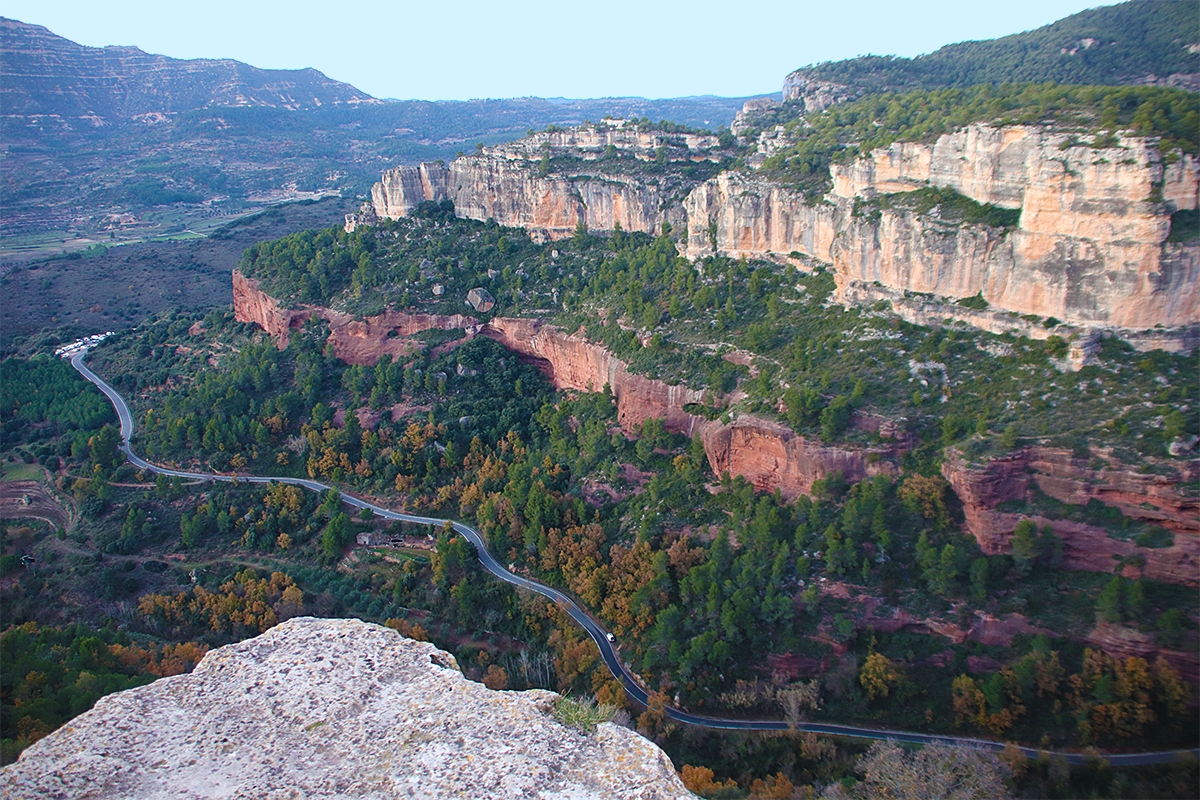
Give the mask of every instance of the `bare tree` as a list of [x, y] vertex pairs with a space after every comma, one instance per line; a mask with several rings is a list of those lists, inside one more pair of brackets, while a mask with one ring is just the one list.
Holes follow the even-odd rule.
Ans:
[[904, 750], [893, 740], [875, 743], [858, 761], [858, 770], [865, 778], [848, 794], [837, 784], [825, 796], [828, 800], [852, 798], [887, 798], [891, 800], [1006, 800], [1012, 796], [1005, 782], [1011, 771], [993, 754], [978, 749], [940, 744], [928, 745], [915, 752]]
[[807, 712], [819, 710], [821, 706], [820, 689], [819, 681], [814, 679], [806, 683], [797, 683], [778, 691], [778, 698], [788, 724], [789, 728], [794, 729], [807, 718]]

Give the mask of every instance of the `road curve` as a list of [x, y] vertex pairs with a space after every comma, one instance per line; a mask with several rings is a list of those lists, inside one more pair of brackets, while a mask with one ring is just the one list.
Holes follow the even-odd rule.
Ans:
[[[497, 578], [555, 601], [584, 629], [595, 642], [606, 664], [630, 697], [645, 706], [649, 696], [631, 670], [621, 662], [617, 649], [606, 630], [570, 597], [561, 591], [510, 572], [489, 552], [482, 536], [475, 528], [458, 521], [396, 512], [338, 490], [343, 502], [356, 508], [368, 509], [383, 518], [438, 527], [449, 521], [455, 530], [473, 544], [484, 568]], [[195, 480], [263, 484], [274, 482], [299, 486], [318, 492], [326, 492], [335, 487], [310, 479], [246, 475], [227, 475], [183, 471], [155, 465], [136, 455], [130, 445], [134, 429], [131, 411], [121, 395], [82, 362], [87, 353], [86, 348], [71, 357], [71, 365], [109, 397], [119, 418], [122, 441], [120, 449], [135, 466], [153, 473]], [[796, 729], [821, 734], [894, 741], [922, 745], [936, 743], [973, 747], [997, 752], [1007, 747], [1005, 742], [825, 723], [800, 722]], [[664, 711], [672, 720], [711, 729], [753, 731], [785, 731], [790, 726], [784, 721], [731, 719], [703, 716], [668, 706]], [[1134, 766], [1170, 763], [1188, 755], [1200, 757], [1198, 750], [1116, 754], [1103, 756], [1112, 766]], [[1087, 763], [1087, 757], [1079, 753], [1050, 751], [1075, 764]], [[1022, 751], [1030, 758], [1038, 758], [1039, 749], [1022, 747]]]

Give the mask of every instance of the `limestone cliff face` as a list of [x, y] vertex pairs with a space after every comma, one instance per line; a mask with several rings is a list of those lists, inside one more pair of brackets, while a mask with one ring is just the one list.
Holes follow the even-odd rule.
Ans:
[[359, 621], [296, 618], [255, 638], [210, 652], [190, 675], [176, 676], [102, 698], [94, 708], [27, 749], [17, 762], [0, 772], [0, 793], [9, 798], [208, 798], [227, 797], [386, 798], [415, 796], [429, 798], [642, 798], [646, 800], [690, 797], [660, 748], [630, 730], [606, 722], [590, 735], [563, 726], [548, 713], [554, 694], [546, 691], [496, 692], [462, 677], [452, 655], [383, 627]]
[[719, 160], [719, 155], [715, 152], [719, 144], [718, 137], [709, 135], [670, 133], [653, 130], [643, 130], [635, 123], [623, 119], [602, 123], [577, 126], [565, 129], [539, 132], [515, 141], [483, 149], [484, 154], [516, 160], [538, 161], [546, 151], [552, 155], [567, 154], [587, 160], [595, 160], [603, 157], [608, 148], [647, 161], [656, 158], [661, 147], [667, 160], [686, 161]]
[[665, 176], [653, 182], [621, 175], [599, 175], [591, 168], [541, 174], [538, 164], [543, 155], [569, 155], [587, 162], [602, 158], [609, 149], [644, 161], [661, 156], [670, 162], [718, 160], [717, 137], [644, 131], [634, 126], [612, 123], [541, 133], [456, 159], [447, 166], [437, 162], [388, 170], [372, 190], [372, 203], [377, 216], [392, 219], [407, 215], [419, 202], [452, 200], [458, 216], [480, 220], [493, 219], [503, 225], [525, 228], [552, 240], [570, 235], [581, 221], [589, 230], [608, 231], [619, 225], [626, 230], [656, 233], [664, 221], [678, 226], [684, 223], [683, 211], [672, 199], [691, 186], [678, 177]]
[[[536, 165], [544, 152], [593, 162], [610, 147], [645, 160], [658, 153], [672, 161], [715, 159], [713, 137], [670, 135], [601, 125], [544, 133], [442, 164], [403, 167], [386, 172], [371, 194], [377, 215], [396, 219], [424, 200], [452, 200], [460, 216], [522, 227], [546, 239], [570, 235], [581, 222], [590, 230], [658, 231], [663, 221], [688, 234], [680, 249], [691, 259], [714, 253], [786, 261], [793, 253], [833, 265], [840, 302], [854, 302], [864, 284], [955, 299], [982, 294], [994, 311], [1050, 317], [1078, 326], [1136, 331], [1187, 326], [1200, 322], [1200, 244], [1167, 243], [1172, 210], [1195, 209], [1200, 201], [1200, 161], [1186, 154], [1164, 164], [1154, 140], [1124, 137], [1114, 147], [1094, 148], [1040, 127], [975, 125], [941, 136], [933, 143], [899, 142], [831, 170], [832, 191], [821, 203], [809, 204], [800, 194], [751, 173], [725, 172], [695, 187], [681, 177], [597, 176], [590, 168], [542, 175]], [[858, 201], [931, 186], [951, 188], [978, 202], [1021, 211], [1018, 227], [1005, 232], [894, 208], [863, 216], [854, 213]], [[801, 74], [785, 88], [785, 97], [819, 109], [843, 99], [840, 86], [810, 83]], [[777, 146], [778, 130], [761, 134]]]
[[803, 71], [799, 70], [785, 76], [783, 90], [784, 100], [801, 104], [805, 113], [816, 113], [837, 104], [851, 101], [861, 96], [862, 90], [831, 82], [810, 79]]
[[[809, 207], [798, 194], [753, 176], [725, 173], [696, 188], [685, 201], [689, 235], [686, 251], [692, 258], [716, 251], [733, 256], [780, 258], [794, 251], [833, 264], [842, 300], [855, 284], [881, 283], [885, 288], [958, 298], [981, 294], [996, 310], [1055, 317], [1076, 325], [1137, 330], [1188, 325], [1200, 319], [1200, 246], [1166, 243], [1172, 209], [1192, 209], [1197, 205], [1197, 161], [1190, 155], [1164, 166], [1152, 140], [1126, 137], [1114, 148], [1075, 147], [1067, 136], [1032, 127], [975, 125], [941, 137], [933, 144], [899, 143], [832, 170], [833, 190], [824, 203]], [[978, 202], [1022, 210], [1018, 227], [1007, 234], [984, 227], [951, 223], [897, 209], [882, 210], [877, 219], [853, 216], [853, 201], [931, 186], [952, 188]]]
[[1190, 462], [1174, 476], [1148, 475], [1134, 472], [1113, 461], [1106, 469], [1094, 470], [1065, 451], [1032, 446], [1005, 457], [993, 459], [982, 467], [971, 467], [954, 451], [950, 451], [941, 471], [962, 502], [968, 531], [975, 536], [985, 554], [1010, 552], [1012, 532], [1024, 515], [996, 510], [1001, 502], [1027, 499], [1033, 487], [1062, 502], [1081, 505], [1093, 498], [1117, 508], [1129, 518], [1173, 530], [1176, 542], [1169, 548], [1142, 548], [1129, 541], [1113, 539], [1102, 529], [1079, 522], [1031, 517], [1040, 526], [1049, 524], [1064, 541], [1063, 563], [1067, 568], [1104, 572], [1112, 571], [1118, 559], [1139, 555], [1146, 560], [1141, 572], [1145, 577], [1194, 586], [1200, 584], [1200, 499], [1187, 495], [1186, 488], [1200, 482], [1200, 462]]
[[808, 205], [800, 194], [754, 175], [738, 172], [725, 172], [693, 189], [683, 203], [688, 223], [685, 253], [689, 258], [697, 258], [717, 252], [732, 257], [763, 258], [778, 260], [795, 251], [831, 264], [834, 240], [848, 212], [834, 204]]
[[656, 186], [617, 176], [602, 177], [553, 175], [540, 176], [531, 163], [490, 155], [461, 156], [448, 166], [424, 164], [419, 167], [401, 167], [387, 171], [371, 191], [376, 215], [391, 219], [406, 216], [419, 202], [452, 200], [460, 217], [482, 220], [494, 219], [501, 225], [524, 228], [543, 238], [558, 239], [571, 235], [581, 221], [589, 230], [610, 231], [619, 223], [624, 230], [656, 233], [664, 221], [681, 226], [684, 220], [681, 208], [666, 203], [679, 188], [669, 181]]
[[[1003, 238], [964, 226], [952, 237], [910, 214], [883, 214], [876, 236], [862, 226], [844, 238], [848, 246], [833, 259], [841, 281], [879, 281], [887, 286], [956, 297], [979, 293], [998, 309], [1055, 317], [1078, 324], [1138, 329], [1196, 323], [1200, 306], [1200, 248], [1166, 245], [1170, 208], [1196, 208], [1196, 160], [1187, 154], [1165, 169], [1152, 140], [1126, 137], [1115, 147], [1097, 149], [1073, 144], [1069, 136], [1026, 126], [998, 127], [976, 125], [941, 137], [932, 145], [899, 142], [845, 167], [833, 167], [834, 196], [849, 198], [912, 190], [927, 185], [950, 187], [977, 201], [1022, 210], [1018, 228]], [[1151, 198], [1161, 195], [1168, 205]]]

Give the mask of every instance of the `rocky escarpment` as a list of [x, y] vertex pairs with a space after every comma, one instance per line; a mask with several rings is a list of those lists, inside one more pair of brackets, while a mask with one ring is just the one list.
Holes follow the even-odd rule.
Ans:
[[316, 70], [262, 70], [237, 61], [200, 59], [180, 60], [144, 52], [134, 47], [86, 47], [56, 35], [43, 27], [0, 18], [0, 49], [3, 53], [5, 78], [0, 87], [0, 99], [5, 115], [18, 115], [32, 119], [54, 117], [84, 127], [151, 122], [168, 114], [216, 106], [281, 108], [291, 110], [311, 109], [333, 105], [378, 104], [382, 103], [349, 85], [331, 79]]
[[[1200, 480], [1200, 461], [1189, 462], [1173, 476], [1139, 474], [1114, 461], [1102, 469], [1093, 469], [1086, 461], [1073, 458], [1071, 452], [1033, 446], [979, 466], [971, 466], [956, 451], [951, 451], [941, 470], [963, 504], [966, 526], [986, 554], [1009, 553], [1014, 529], [1027, 516], [1040, 526], [1048, 525], [1064, 540], [1063, 563], [1066, 568], [1105, 572], [1112, 571], [1119, 561], [1132, 565], [1143, 561], [1140, 572], [1149, 578], [1194, 586], [1200, 584], [1200, 499], [1188, 493]], [[1175, 533], [1173, 546], [1147, 549], [1130, 541], [1111, 538], [1104, 529], [1084, 523], [1000, 510], [1000, 503], [1030, 500], [1034, 489], [1062, 502], [1082, 506], [1093, 498], [1116, 508], [1131, 519], [1165, 528]]]
[[856, 88], [828, 81], [813, 79], [802, 70], [798, 70], [786, 75], [783, 85], [783, 98], [785, 102], [798, 103], [805, 113], [816, 113], [838, 104], [852, 101], [862, 96], [864, 92], [861, 88]]
[[741, 476], [762, 491], [778, 490], [789, 499], [809, 492], [814, 482], [838, 470], [851, 482], [876, 474], [891, 474], [897, 470], [892, 460], [899, 454], [899, 445], [874, 448], [867, 450], [825, 446], [797, 434], [782, 425], [751, 415], [740, 415], [727, 423], [687, 413], [686, 405], [704, 402], [706, 393], [631, 374], [624, 363], [599, 346], [550, 326], [523, 319], [497, 319], [481, 330], [513, 351], [545, 361], [548, 376], [557, 388], [594, 391], [609, 385], [617, 404], [619, 423], [627, 430], [636, 430], [645, 419], [662, 418], [668, 431], [701, 438], [711, 467], [715, 475]]
[[390, 312], [361, 321], [321, 307], [287, 311], [259, 289], [256, 282], [234, 272], [234, 308], [237, 321], [257, 323], [286, 347], [290, 330], [312, 316], [326, 320], [330, 326], [329, 342], [338, 357], [352, 364], [374, 365], [382, 354], [407, 355], [414, 345], [407, 337], [427, 329], [464, 329], [468, 335], [485, 335], [540, 366], [557, 389], [597, 392], [608, 386], [616, 401], [619, 424], [632, 433], [648, 418], [663, 419], [667, 431], [701, 437], [713, 472], [744, 477], [758, 488], [769, 491], [777, 488], [789, 498], [810, 491], [814, 482], [838, 470], [851, 480], [895, 470], [894, 461], [904, 447], [900, 443], [869, 449], [828, 447], [801, 437], [780, 424], [743, 414], [730, 423], [707, 419], [684, 410], [691, 404], [716, 401], [704, 392], [631, 373], [625, 363], [597, 344], [532, 319], [495, 318], [486, 324], [472, 317], [460, 315], [431, 315]]
[[[685, 201], [689, 230], [686, 252], [693, 257], [716, 251], [727, 255], [781, 259], [794, 252], [833, 264], [842, 300], [852, 296], [852, 288], [865, 284], [955, 298], [980, 295], [996, 310], [1052, 317], [1081, 326], [1138, 330], [1189, 325], [1200, 320], [1200, 246], [1167, 242], [1171, 210], [1197, 208], [1198, 161], [1186, 154], [1164, 165], [1153, 140], [1131, 137], [1108, 149], [1073, 144], [1069, 136], [1031, 127], [974, 125], [929, 143], [896, 143], [832, 171], [833, 190], [822, 205], [810, 205], [797, 193], [753, 175], [727, 172], [696, 188]], [[863, 211], [858, 204], [884, 195], [929, 187], [949, 187], [978, 202], [1021, 211], [1017, 228], [1008, 231], [957, 223], [894, 207]]]
[[292, 332], [311, 318], [320, 318], [329, 324], [329, 343], [339, 358], [348, 363], [373, 366], [384, 353], [396, 358], [412, 354], [414, 346], [409, 337], [426, 330], [478, 329], [478, 319], [462, 315], [409, 314], [400, 312], [390, 312], [360, 320], [347, 314], [320, 307], [293, 309], [282, 308], [275, 299], [262, 291], [257, 282], [234, 270], [232, 279], [233, 287], [235, 320], [257, 324], [275, 339], [280, 349], [287, 347]]
[[518, 140], [483, 149], [484, 154], [515, 160], [540, 160], [543, 155], [567, 155], [589, 161], [601, 159], [612, 153], [628, 155], [644, 162], [660, 158], [668, 162], [719, 161], [719, 138], [713, 135], [690, 133], [668, 133], [648, 128], [627, 120], [606, 120], [600, 123], [538, 132]]
[[[819, 204], [754, 172], [724, 172], [698, 185], [677, 176], [601, 175], [588, 165], [612, 147], [646, 160], [652, 152], [677, 161], [713, 159], [711, 137], [683, 137], [671, 149], [657, 143], [662, 135], [598, 128], [544, 134], [453, 161], [389, 170], [372, 190], [374, 213], [387, 218], [402, 216], [424, 200], [452, 200], [460, 216], [522, 227], [553, 239], [571, 234], [580, 222], [590, 230], [658, 231], [664, 221], [688, 234], [680, 248], [690, 259], [712, 254], [783, 261], [798, 255], [833, 265], [841, 302], [873, 302], [871, 287], [954, 299], [982, 295], [994, 314], [1035, 315], [1079, 326], [1128, 332], [1180, 328], [1200, 322], [1200, 244], [1168, 242], [1172, 211], [1195, 209], [1200, 201], [1200, 162], [1185, 153], [1164, 161], [1153, 138], [1123, 137], [1112, 147], [1093, 147], [1068, 134], [1033, 126], [974, 125], [940, 136], [934, 143], [899, 142], [831, 170], [832, 192]], [[898, 205], [872, 206], [877, 197], [930, 187], [951, 188], [976, 202], [1021, 211], [1015, 228], [997, 228], [949, 220], [937, 207], [921, 214]], [[539, 170], [537, 160], [543, 154], [572, 156], [586, 166], [568, 173]], [[807, 85], [792, 88], [817, 106], [832, 89]], [[988, 325], [988, 319], [964, 318], [965, 323]]]
[[[684, 215], [677, 201], [694, 183], [670, 173], [652, 181], [617, 173], [605, 173], [590, 164], [613, 153], [645, 161], [653, 158], [670, 162], [717, 161], [717, 137], [644, 131], [619, 121], [558, 131], [542, 132], [509, 144], [484, 149], [476, 154], [460, 157], [447, 165], [437, 162], [388, 170], [372, 190], [372, 204], [377, 217], [393, 219], [404, 216], [421, 202], [451, 200], [459, 216], [480, 220], [493, 219], [503, 225], [526, 228], [538, 236], [554, 239], [569, 236], [580, 223], [590, 230], [611, 231], [618, 225], [627, 231], [658, 232], [663, 222], [682, 226]], [[541, 158], [562, 155], [583, 161], [582, 165], [552, 172], [540, 168]]]
[[448, 166], [434, 163], [388, 170], [372, 190], [373, 208], [378, 217], [394, 219], [406, 215], [421, 202], [451, 200], [459, 216], [482, 220], [493, 219], [501, 225], [525, 228], [539, 239], [559, 239], [571, 235], [581, 223], [591, 231], [613, 230], [618, 224], [627, 231], [656, 232], [664, 221], [678, 226], [684, 222], [682, 210], [668, 201], [680, 190], [674, 182], [654, 186], [623, 176], [540, 175], [526, 162], [481, 155], [459, 157]]
[[[779, 490], [788, 498], [809, 492], [814, 482], [838, 470], [851, 482], [878, 474], [892, 474], [905, 445], [889, 425], [882, 445], [867, 449], [826, 446], [799, 435], [778, 423], [745, 414], [724, 422], [689, 413], [690, 404], [718, 401], [704, 393], [631, 373], [625, 363], [600, 346], [535, 320], [498, 318], [488, 323], [463, 315], [420, 315], [392, 312], [362, 321], [326, 309], [282, 310], [251, 281], [235, 274], [235, 311], [238, 321], [258, 323], [284, 344], [288, 321], [315, 315], [329, 321], [333, 352], [350, 363], [374, 364], [381, 354], [407, 355], [412, 345], [406, 337], [422, 330], [462, 328], [469, 333], [486, 335], [541, 367], [557, 389], [596, 391], [608, 386], [616, 401], [620, 425], [633, 433], [646, 419], [661, 418], [669, 431], [701, 437], [713, 473], [743, 477], [761, 491]], [[1038, 525], [1050, 525], [1064, 540], [1064, 565], [1077, 570], [1111, 571], [1116, 560], [1141, 557], [1147, 577], [1195, 585], [1200, 578], [1200, 501], [1184, 490], [1200, 481], [1200, 462], [1190, 462], [1174, 477], [1137, 473], [1115, 461], [1098, 471], [1066, 451], [1032, 447], [974, 468], [952, 450], [942, 471], [963, 504], [967, 528], [987, 554], [1009, 552], [1013, 530], [1023, 515], [996, 509], [1006, 501], [1028, 500], [1034, 488], [1064, 503], [1084, 505], [1093, 497], [1139, 522], [1161, 526], [1176, 533], [1176, 544], [1167, 548], [1142, 548], [1129, 541], [1111, 539], [1104, 530], [1084, 523], [1033, 516]]]
[[788, 499], [811, 492], [814, 482], [839, 471], [847, 481], [855, 482], [874, 475], [899, 473], [895, 463], [905, 448], [900, 443], [862, 450], [827, 446], [794, 433], [782, 425], [744, 414], [729, 423], [709, 422], [704, 425], [702, 435], [706, 453], [711, 467], [716, 475], [742, 476], [759, 490], [770, 491], [777, 489]]
[[175, 676], [100, 699], [94, 708], [25, 750], [19, 761], [0, 772], [0, 786], [5, 797], [174, 798], [246, 797], [369, 798], [417, 797], [690, 798], [662, 750], [633, 732], [606, 722], [590, 735], [559, 724], [548, 711], [555, 694], [546, 691], [498, 692], [464, 679], [451, 656], [430, 644], [406, 639], [388, 628], [358, 621], [296, 618], [255, 638], [210, 652], [190, 675]]

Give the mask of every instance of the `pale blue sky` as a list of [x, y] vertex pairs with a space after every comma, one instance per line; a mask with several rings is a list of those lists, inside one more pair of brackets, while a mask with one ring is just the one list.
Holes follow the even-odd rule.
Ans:
[[377, 97], [439, 99], [534, 96], [600, 97], [617, 96], [671, 97], [701, 94], [740, 96], [778, 91], [786, 72], [810, 63], [876, 53], [912, 56], [961, 40], [993, 38], [1037, 27], [1101, 3], [1084, 0], [821, 0], [713, 2], [657, 0], [594, 2], [444, 2], [268, 0], [2, 0], [0, 14], [44, 27], [87, 46], [128, 45], [179, 58], [234, 58], [262, 68], [315, 68]]

